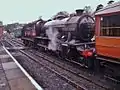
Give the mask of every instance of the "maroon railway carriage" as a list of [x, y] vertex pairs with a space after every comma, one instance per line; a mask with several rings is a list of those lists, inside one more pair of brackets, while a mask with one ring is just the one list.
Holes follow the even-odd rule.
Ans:
[[45, 22], [41, 19], [40, 19], [38, 20], [37, 20], [33, 22], [29, 23], [25, 25], [24, 26], [22, 30], [22, 37], [23, 43], [27, 46], [33, 45], [35, 37], [39, 35], [40, 34], [40, 30], [39, 30], [42, 25], [40, 25], [44, 23]]

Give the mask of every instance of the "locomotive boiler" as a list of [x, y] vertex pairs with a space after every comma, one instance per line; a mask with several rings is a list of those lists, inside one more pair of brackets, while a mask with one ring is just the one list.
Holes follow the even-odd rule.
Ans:
[[79, 43], [90, 42], [92, 37], [93, 37], [94, 34], [93, 25], [94, 22], [92, 17], [88, 15], [83, 15], [79, 16], [69, 17], [68, 18], [53, 20], [46, 23], [45, 23], [44, 27], [46, 28], [46, 33], [49, 39], [51, 39], [52, 42], [52, 39], [57, 38], [58, 35], [59, 37], [60, 41], [61, 39], [64, 38], [65, 38], [65, 42], [71, 43], [72, 45], [72, 43], [75, 44], [76, 42]]
[[52, 20], [44, 21], [40, 21], [36, 22], [35, 27], [37, 33], [36, 34], [36, 38], [35, 36], [33, 40], [34, 42], [34, 47], [43, 48], [40, 50], [48, 51], [52, 51], [56, 53], [57, 55], [63, 59], [69, 59], [74, 60], [80, 62], [85, 65], [89, 67], [92, 67], [93, 62], [92, 59], [94, 56], [94, 42], [91, 41], [94, 35], [94, 20], [92, 16], [86, 13], [82, 13], [85, 11], [81, 9], [78, 10], [76, 10], [76, 14], [67, 16], [65, 15], [58, 15], [54, 18]]

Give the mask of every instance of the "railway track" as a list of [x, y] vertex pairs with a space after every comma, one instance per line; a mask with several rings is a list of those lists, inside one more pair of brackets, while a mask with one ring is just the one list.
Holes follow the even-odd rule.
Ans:
[[[20, 50], [20, 52], [21, 52], [33, 60], [40, 64], [44, 67], [55, 73], [59, 76], [67, 81], [72, 85], [75, 87], [80, 89], [81, 90], [86, 90], [86, 88], [87, 87], [88, 88], [89, 88], [88, 90], [93, 90], [93, 86], [95, 90], [103, 90], [110, 89], [109, 87], [105, 86], [105, 85], [95, 81], [94, 79], [92, 80], [89, 78], [83, 75], [79, 72], [79, 73], [74, 71], [73, 69], [69, 69], [69, 67], [66, 68], [66, 66], [63, 62], [62, 64], [56, 60], [52, 58], [45, 55], [45, 54], [29, 50]], [[49, 62], [49, 64], [43, 63], [42, 59], [43, 60], [48, 62], [47, 63]], [[35, 58], [37, 58], [42, 58], [39, 60]], [[86, 83], [90, 83], [88, 84], [86, 84], [86, 86], [86, 87], [85, 86], [84, 88], [85, 84]], [[15, 41], [11, 41], [14, 43], [15, 45]], [[64, 73], [62, 72], [63, 70], [64, 72]], [[86, 82], [84, 84], [83, 82]]]
[[[33, 60], [38, 63], [42, 66], [54, 73], [63, 79], [76, 88], [78, 89], [76, 90], [88, 90], [88, 89], [81, 85], [77, 83], [73, 80], [70, 79], [61, 73], [50, 67], [44, 63], [41, 63], [39, 58], [38, 60], [39, 57], [36, 59], [35, 55], [33, 58], [33, 55], [28, 52], [26, 52], [22, 50], [19, 51], [22, 53]], [[13, 46], [14, 46], [12, 43], [8, 42], [9, 43]], [[63, 70], [65, 69], [61, 70], [61, 71], [65, 71]], [[14, 44], [16, 43], [14, 42], [13, 42]], [[55, 66], [54, 63], [53, 66]], [[18, 43], [18, 45], [19, 45], [19, 44]], [[45, 59], [45, 58], [44, 57], [44, 59]], [[46, 60], [47, 60], [47, 59], [46, 58]], [[59, 69], [60, 71], [60, 68]], [[68, 73], [69, 73], [69, 72], [68, 71]]]
[[[39, 64], [43, 66], [44, 67], [57, 75], [69, 83], [76, 88], [78, 89], [76, 90], [89, 90], [85, 88], [78, 84], [66, 77], [57, 72], [53, 69], [51, 69], [51, 68], [46, 66], [39, 62]], [[21, 52], [32, 60], [36, 61], [38, 64], [38, 60], [37, 60], [33, 57], [30, 55], [26, 53], [22, 50], [19, 51]], [[16, 46], [14, 45], [8, 41], [6, 42], [8, 43], [14, 47]], [[18, 44], [17, 46], [19, 46]]]
[[[46, 60], [49, 60], [50, 63], [53, 63], [64, 69], [65, 69], [64, 67], [61, 67], [62, 65], [59, 65], [59, 63], [65, 64], [63, 63], [72, 64], [72, 65], [75, 64], [74, 67], [80, 68], [83, 71], [85, 72], [85, 71], [88, 71], [86, 72], [87, 74], [91, 74], [91, 73], [94, 74], [94, 72], [93, 71], [90, 71], [88, 69], [85, 69], [82, 64], [79, 63], [75, 61], [72, 60], [68, 60], [68, 59], [64, 60], [61, 61], [59, 58], [57, 58], [54, 56], [51, 57], [50, 55], [52, 54], [49, 55], [49, 54], [47, 54], [43, 52], [40, 52], [33, 49], [33, 52], [36, 52], [34, 54], [36, 54], [36, 56], [38, 56], [38, 57], [43, 57], [43, 58], [46, 57], [50, 59], [46, 59]], [[77, 74], [77, 75], [89, 81], [95, 83], [96, 84], [96, 81], [94, 80], [95, 77], [90, 77], [89, 75], [88, 76], [84, 76], [84, 73], [81, 72], [74, 72], [74, 71], [78, 71], [78, 70], [74, 70], [74, 69], [73, 70], [70, 69], [69, 71], [71, 71], [72, 73]], [[19, 43], [19, 44], [25, 45], [23, 43], [21, 43], [15, 40], [12, 42]], [[98, 86], [104, 87], [103, 85], [102, 86], [103, 82], [100, 83], [99, 84], [97, 84]], [[118, 82], [119, 81], [112, 78], [112, 81]], [[106, 76], [104, 74], [105, 78], [110, 78]], [[57, 64], [58, 60], [60, 61], [58, 64]], [[31, 53], [32, 51], [29, 50]], [[53, 60], [51, 61], [51, 59]], [[81, 65], [82, 67], [80, 67]], [[80, 73], [82, 73], [81, 75]], [[88, 77], [90, 77], [89, 79]], [[99, 79], [98, 80], [100, 82]], [[53, 59], [53, 58], [55, 58]], [[79, 73], [79, 75], [78, 74]], [[37, 53], [37, 54], [36, 53]], [[73, 68], [73, 67], [72, 68]], [[100, 74], [100, 73], [99, 73]], [[102, 75], [103, 76], [103, 75]], [[101, 83], [102, 83], [102, 84]]]
[[[56, 68], [59, 68], [57, 70], [65, 71], [67, 71], [63, 73], [63, 72], [58, 71], [58, 72], [63, 74], [64, 76], [67, 72], [69, 78], [70, 76], [71, 78], [72, 79], [74, 80], [77, 79], [76, 82], [80, 84], [83, 84], [84, 81], [84, 85], [86, 82], [88, 86], [88, 82], [90, 87], [92, 86], [96, 86], [98, 88], [99, 87], [103, 89], [101, 90], [105, 89], [109, 89], [110, 88], [100, 83], [95, 81], [96, 80], [91, 80], [91, 79], [83, 75], [79, 72], [76, 72], [79, 70], [75, 71], [74, 72], [75, 68], [72, 69], [73, 65], [72, 67], [64, 63], [58, 62], [57, 62], [54, 60], [52, 60], [53, 58], [48, 57], [45, 55], [38, 53], [36, 54], [35, 52], [34, 54], [29, 52], [26, 53], [35, 57], [38, 58], [43, 58], [40, 60], [46, 60], [48, 64], [44, 63], [44, 65], [49, 66], [54, 69], [56, 70]], [[72, 78], [73, 77], [71, 76], [75, 77], [76, 78]], [[39, 62], [41, 61], [36, 61]], [[35, 53], [35, 56], [34, 55]]]

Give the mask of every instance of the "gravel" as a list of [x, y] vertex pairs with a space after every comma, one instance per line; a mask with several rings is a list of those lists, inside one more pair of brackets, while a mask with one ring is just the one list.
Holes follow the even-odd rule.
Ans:
[[76, 90], [76, 88], [71, 85], [70, 84], [59, 77], [54, 73], [45, 68], [36, 62], [32, 60], [31, 61], [28, 57], [24, 56], [25, 57], [21, 56], [23, 57], [17, 57], [17, 59], [21, 64], [30, 74], [32, 76], [36, 79], [34, 80], [38, 80], [37, 81], [44, 89], [45, 90]]

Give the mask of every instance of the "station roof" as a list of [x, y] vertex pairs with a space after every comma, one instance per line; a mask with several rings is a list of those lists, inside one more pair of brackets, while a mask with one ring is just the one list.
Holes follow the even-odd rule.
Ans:
[[109, 5], [108, 5], [102, 9], [101, 9], [94, 14], [96, 15], [102, 15], [111, 13], [120, 12], [120, 1]]

